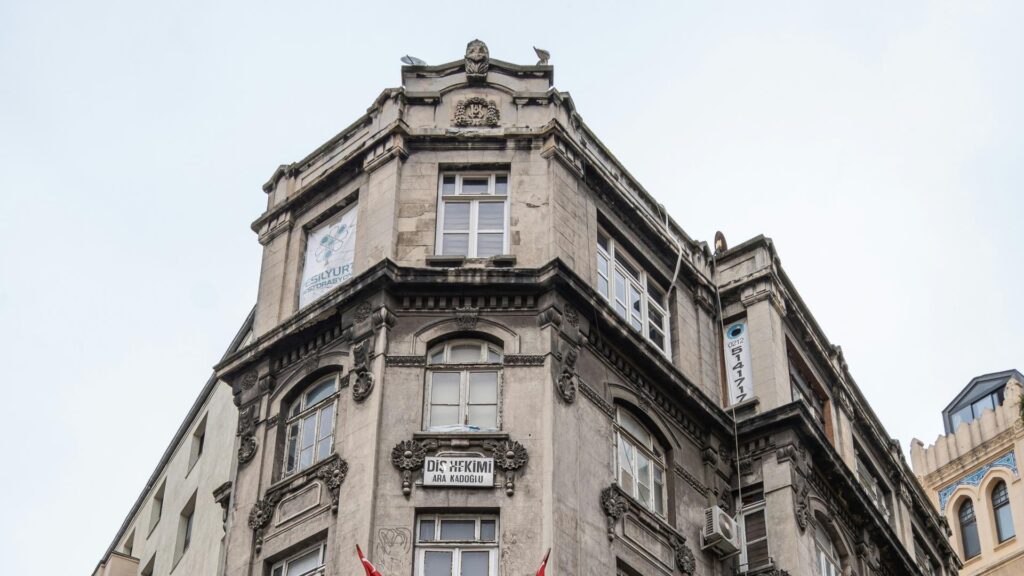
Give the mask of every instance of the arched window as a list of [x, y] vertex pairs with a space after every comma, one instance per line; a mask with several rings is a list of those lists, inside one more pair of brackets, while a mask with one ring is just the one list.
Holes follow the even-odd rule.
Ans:
[[980, 554], [980, 544], [974, 508], [971, 500], [967, 499], [961, 505], [958, 512], [961, 536], [965, 560], [972, 558]]
[[439, 345], [429, 351], [424, 413], [424, 428], [429, 431], [493, 431], [499, 429], [499, 386], [502, 352], [497, 346], [480, 340], [452, 340]]
[[335, 406], [338, 376], [335, 374], [318, 380], [288, 406], [286, 425], [286, 445], [284, 467], [284, 475], [288, 475], [304, 469], [332, 454]]
[[665, 515], [665, 453], [652, 433], [632, 415], [619, 407], [617, 412], [618, 458], [618, 478], [619, 486], [644, 506], [659, 515]]
[[1015, 536], [1015, 532], [1006, 483], [1000, 480], [992, 490], [992, 503], [997, 532], [997, 536], [1000, 543], [1004, 542], [1009, 539]]
[[819, 576], [840, 576], [842, 573], [838, 554], [831, 537], [820, 524], [815, 524], [815, 539], [818, 570]]

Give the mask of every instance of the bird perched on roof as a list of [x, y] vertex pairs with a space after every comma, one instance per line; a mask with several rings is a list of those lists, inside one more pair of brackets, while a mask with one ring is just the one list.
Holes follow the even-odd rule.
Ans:
[[546, 50], [534, 47], [535, 52], [539, 59], [537, 65], [548, 65], [551, 56], [550, 53]]

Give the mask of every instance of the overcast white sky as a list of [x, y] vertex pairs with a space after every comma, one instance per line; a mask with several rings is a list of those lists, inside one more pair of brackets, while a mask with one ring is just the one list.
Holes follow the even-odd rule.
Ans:
[[533, 45], [551, 50], [557, 88], [571, 92], [586, 122], [693, 237], [709, 241], [720, 228], [733, 245], [760, 232], [775, 239], [785, 267], [830, 339], [843, 346], [853, 374], [884, 423], [905, 448], [915, 435], [930, 444], [941, 431], [940, 410], [973, 375], [1024, 366], [1022, 319], [1024, 98], [1022, 2], [820, 2], [678, 3], [623, 9], [588, 2], [500, 4], [500, 11], [473, 2], [389, 3], [293, 2], [61, 2], [10, 0], [0, 3], [0, 199], [0, 357], [3, 391], [0, 551], [5, 573], [90, 574], [221, 353], [255, 300], [260, 247], [248, 226], [264, 208], [261, 186], [278, 164], [299, 159], [363, 113], [383, 88], [399, 84], [399, 56], [409, 53], [433, 64], [458, 59], [475, 36], [489, 43], [492, 58], [533, 64]]

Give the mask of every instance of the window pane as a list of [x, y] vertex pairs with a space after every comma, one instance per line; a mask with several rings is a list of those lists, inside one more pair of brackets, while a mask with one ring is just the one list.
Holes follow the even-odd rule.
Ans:
[[759, 511], [748, 514], [744, 517], [745, 521], [745, 529], [746, 537], [748, 541], [758, 540], [762, 538], [766, 537], [766, 525], [764, 511]]
[[319, 384], [307, 393], [305, 406], [308, 407], [313, 406], [327, 397], [334, 391], [334, 378], [332, 378]]
[[435, 528], [435, 522], [432, 520], [420, 520], [419, 537], [420, 541], [427, 542], [434, 540]]
[[444, 176], [442, 182], [442, 195], [451, 195], [455, 194], [455, 175], [450, 175], [448, 176]]
[[987, 409], [990, 410], [994, 409], [993, 401], [993, 397], [990, 395], [979, 400], [974, 402], [972, 406], [973, 408], [974, 416], [976, 419], [981, 417], [983, 411]]
[[304, 449], [313, 445], [316, 438], [315, 436], [316, 424], [316, 413], [306, 417], [302, 420], [302, 430], [300, 447]]
[[435, 352], [428, 358], [428, 363], [433, 364], [442, 363], [444, 358], [444, 351], [443, 347]]
[[616, 261], [619, 266], [624, 269], [625, 272], [635, 280], [639, 280], [640, 275], [637, 269], [633, 265], [626, 261], [621, 259], [617, 256]]
[[655, 512], [659, 514], [664, 514], [664, 474], [661, 468], [654, 466], [654, 484], [653, 488], [654, 496]]
[[661, 307], [666, 308], [665, 303], [664, 294], [658, 286], [651, 282], [649, 278], [647, 286], [647, 290], [649, 297]]
[[446, 520], [441, 519], [441, 529], [440, 540], [445, 541], [459, 540], [470, 541], [475, 540], [476, 535], [475, 533], [476, 521], [472, 519]]
[[626, 290], [626, 284], [624, 275], [620, 272], [616, 271], [614, 275], [615, 277], [615, 297], [620, 300], [625, 300]]
[[504, 238], [503, 233], [480, 233], [477, 238], [477, 257], [484, 258], [503, 254], [504, 249]]
[[608, 292], [608, 281], [603, 277], [599, 277], [598, 282], [598, 290], [601, 295], [607, 299], [609, 297]]
[[333, 437], [326, 437], [318, 442], [317, 449], [317, 453], [316, 460], [318, 461], [323, 459], [330, 455], [333, 441]]
[[470, 219], [470, 202], [444, 202], [444, 231], [468, 231]]
[[461, 576], [488, 576], [489, 552], [485, 551], [467, 551], [462, 553], [461, 562]]
[[453, 363], [477, 363], [481, 362], [481, 345], [477, 343], [471, 344], [460, 344], [452, 346], [450, 352], [450, 361]]
[[969, 522], [961, 525], [962, 538], [964, 547], [964, 553], [966, 558], [971, 558], [980, 554], [980, 542], [977, 529], [977, 524], [974, 519]]
[[952, 415], [952, 427], [954, 431], [962, 423], [969, 422], [973, 419], [971, 406], [966, 406]]
[[431, 389], [431, 404], [446, 404], [457, 405], [459, 401], [460, 374], [451, 372], [436, 372], [431, 375], [432, 384]]
[[272, 572], [272, 576], [282, 576], [283, 570], [283, 566], [278, 566], [277, 568], [276, 566]]
[[311, 447], [304, 449], [300, 452], [299, 459], [299, 469], [303, 469], [307, 467], [312, 463], [313, 459], [313, 447]]
[[648, 306], [648, 319], [649, 323], [655, 326], [660, 329], [664, 324], [664, 317], [660, 311], [653, 306]]
[[1013, 524], [1011, 508], [1009, 504], [1004, 504], [995, 510], [997, 530], [999, 542], [1004, 542], [1015, 535], [1015, 530]]
[[635, 487], [632, 471], [633, 467], [633, 448], [620, 438], [619, 441], [619, 469], [620, 467], [619, 481], [621, 488], [628, 494], [633, 495]]
[[287, 568], [287, 576], [297, 576], [307, 573], [320, 565], [319, 559], [320, 549], [315, 549], [289, 562]]
[[619, 421], [621, 426], [642, 444], [649, 448], [653, 446], [652, 436], [649, 433], [632, 415], [625, 411], [619, 411]]
[[332, 434], [333, 425], [334, 405], [332, 404], [321, 409], [320, 414], [321, 414], [318, 434], [317, 438], [322, 439], [327, 437]]
[[478, 216], [478, 230], [486, 231], [489, 230], [504, 230], [504, 216], [505, 202], [480, 202]]
[[462, 233], [444, 233], [442, 240], [442, 254], [450, 256], [468, 256], [468, 234]]
[[608, 273], [608, 259], [603, 255], [599, 253], [597, 258], [598, 260], [598, 270], [603, 277], [607, 277]]
[[494, 405], [472, 405], [468, 407], [468, 424], [483, 429], [493, 429], [497, 427], [497, 407]]
[[508, 189], [508, 175], [499, 175], [495, 177], [495, 195], [507, 195]]
[[469, 382], [470, 390], [469, 403], [474, 404], [497, 404], [497, 372], [471, 372], [469, 376]]
[[605, 250], [607, 253], [609, 250], [609, 242], [608, 237], [601, 233], [598, 233], [598, 246]]
[[660, 349], [665, 350], [665, 342], [664, 335], [652, 324], [650, 324], [648, 332], [648, 337], [651, 342]]
[[426, 551], [424, 554], [424, 576], [452, 576], [452, 552], [448, 551]]
[[496, 521], [492, 519], [493, 520], [481, 520], [480, 535], [480, 540], [486, 542], [491, 542], [496, 541]]
[[478, 194], [488, 194], [488, 182], [489, 178], [485, 177], [479, 177], [467, 178], [463, 177], [461, 194], [465, 195]]
[[294, 422], [289, 428], [287, 446], [287, 452], [286, 471], [292, 471], [295, 467], [297, 455], [297, 439], [299, 424]]
[[488, 346], [487, 355], [487, 362], [492, 363], [501, 363], [501, 353], [489, 347]]
[[430, 408], [429, 427], [452, 426], [462, 424], [459, 420], [458, 406], [435, 405]]

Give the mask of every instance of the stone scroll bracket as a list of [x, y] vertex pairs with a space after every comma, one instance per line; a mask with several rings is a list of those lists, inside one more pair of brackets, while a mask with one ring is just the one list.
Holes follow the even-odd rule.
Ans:
[[240, 466], [243, 466], [252, 461], [258, 450], [258, 443], [255, 436], [256, 423], [259, 415], [261, 401], [257, 399], [239, 408], [239, 413], [237, 429], [237, 434], [239, 438], [237, 457]]
[[576, 372], [576, 365], [579, 355], [579, 347], [573, 344], [556, 340], [556, 351], [554, 355], [556, 361], [552, 365], [556, 392], [563, 402], [570, 404], [575, 402], [578, 386], [578, 378]]

